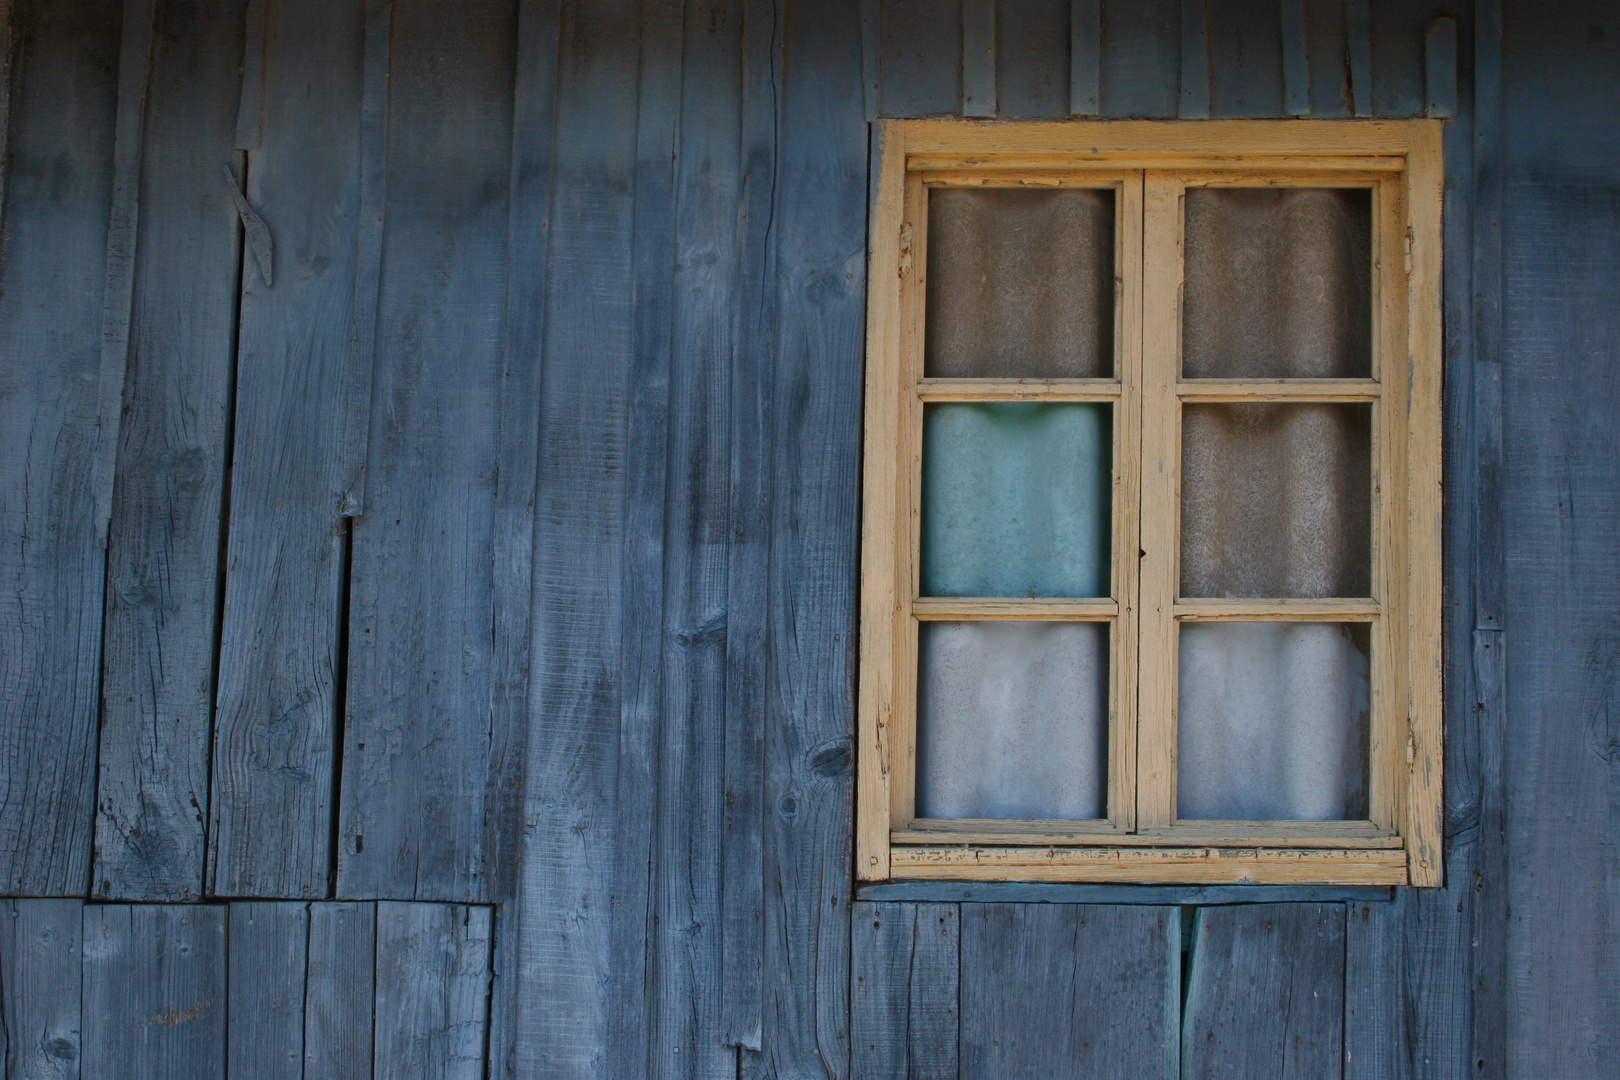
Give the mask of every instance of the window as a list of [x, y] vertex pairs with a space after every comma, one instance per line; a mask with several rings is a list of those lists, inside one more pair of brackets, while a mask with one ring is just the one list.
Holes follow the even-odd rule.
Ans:
[[1169, 123], [901, 121], [881, 125], [871, 240], [863, 532], [856, 871], [861, 878], [1440, 885], [1440, 129], [1437, 121], [1287, 121]]

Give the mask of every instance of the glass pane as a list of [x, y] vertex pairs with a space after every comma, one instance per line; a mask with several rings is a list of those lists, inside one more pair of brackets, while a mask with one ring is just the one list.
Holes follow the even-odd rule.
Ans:
[[1362, 597], [1371, 596], [1371, 410], [1366, 404], [1240, 404], [1185, 405], [1183, 413], [1181, 532], [1181, 593], [1189, 597]]
[[1253, 188], [1190, 188], [1185, 193], [1184, 372], [1187, 378], [1366, 377], [1371, 374], [1371, 193], [1369, 189]]
[[1044, 818], [1086, 819], [1104, 817], [1106, 804], [1108, 625], [1103, 623], [990, 622], [924, 623], [919, 626], [919, 678], [916, 810], [919, 817]]
[[1179, 665], [1178, 817], [1184, 819], [1311, 820], [1364, 820], [1368, 815], [1369, 625], [1266, 622], [1262, 623], [1186, 623], [1181, 627]]
[[1092, 597], [1109, 595], [1111, 471], [1110, 406], [1097, 404], [955, 403], [927, 406], [924, 427], [921, 555], [921, 592], [929, 596]]
[[929, 198], [925, 348], [925, 374], [930, 377], [1025, 378], [1106, 377], [1112, 374], [1114, 321], [1114, 192], [1110, 189], [1033, 190], [982, 188], [933, 188]]

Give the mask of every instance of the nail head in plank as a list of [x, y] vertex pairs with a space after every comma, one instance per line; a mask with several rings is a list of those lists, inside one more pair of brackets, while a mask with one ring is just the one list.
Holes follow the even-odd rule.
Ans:
[[63, 899], [19, 899], [0, 902], [0, 1014], [4, 1021], [4, 1075], [12, 1080], [78, 1080], [81, 1074], [82, 901]]
[[1432, 118], [1454, 118], [1458, 111], [1457, 59], [1457, 21], [1447, 15], [1435, 19], [1426, 30], [1424, 45], [1425, 79], [1425, 115]]
[[962, 97], [961, 112], [966, 117], [994, 117], [997, 113], [997, 55], [996, 28], [997, 0], [961, 0], [962, 18]]
[[1280, 0], [1283, 66], [1284, 112], [1291, 116], [1302, 116], [1311, 114], [1310, 92], [1311, 76], [1305, 17], [1305, 0]]
[[909, 1080], [913, 1077], [954, 1077], [958, 1076], [959, 916], [957, 904], [855, 903], [852, 913], [851, 1021], [852, 1074], [873, 1080]]
[[1210, 118], [1211, 112], [1210, 62], [1208, 53], [1206, 0], [1181, 0], [1181, 55], [1178, 116], [1183, 119]]
[[1101, 0], [1071, 0], [1070, 25], [1070, 114], [1076, 116], [1097, 116], [1100, 111], [1100, 67], [1102, 23]]
[[316, 902], [309, 904], [309, 932], [303, 1018], [304, 1076], [343, 1080], [372, 1080], [373, 1027], [374, 1023], [376, 904], [369, 902]]
[[228, 1009], [227, 1013], [228, 1075], [251, 1076], [259, 1080], [302, 1080], [304, 1074], [303, 1047], [304, 1043], [307, 949], [309, 942], [308, 904], [296, 901], [237, 902], [229, 905]]
[[381, 901], [376, 906], [376, 996], [373, 1062], [377, 1077], [432, 1077], [447, 1080], [484, 1080], [484, 1048], [487, 1031], [493, 911], [490, 907]]

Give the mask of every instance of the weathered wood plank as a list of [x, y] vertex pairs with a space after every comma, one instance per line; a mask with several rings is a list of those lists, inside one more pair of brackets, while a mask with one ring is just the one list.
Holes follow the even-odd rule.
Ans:
[[1346, 0], [1345, 5], [1348, 38], [1347, 49], [1350, 88], [1353, 115], [1357, 117], [1369, 117], [1373, 115], [1372, 65], [1371, 61], [1369, 0]]
[[616, 774], [623, 677], [621, 646], [626, 380], [632, 349], [632, 232], [636, 121], [638, 4], [566, 4], [562, 10], [544, 351], [534, 566], [533, 667], [528, 738], [517, 969], [519, 1005], [512, 1065], [518, 1076], [593, 1077], [606, 1071], [614, 860]]
[[1193, 1080], [1266, 1076], [1287, 1080], [1325, 1080], [1342, 1075], [1345, 936], [1345, 907], [1338, 904], [1283, 904], [1199, 908], [1195, 918], [1183, 1022], [1182, 1076]]
[[143, 145], [131, 334], [108, 547], [102, 714], [99, 748], [94, 896], [106, 899], [185, 901], [202, 896], [224, 509], [232, 401], [241, 245], [236, 210], [219, 168], [239, 157], [234, 148], [244, 24], [242, 1], [162, 0], [155, 15]]
[[1071, 114], [1069, 80], [1070, 0], [996, 0], [997, 81], [998, 114], [1009, 119], [1057, 119]]
[[115, 126], [120, 5], [112, 0], [59, 3], [19, 0], [12, 12], [14, 39], [4, 209], [5, 248], [0, 267], [0, 533], [0, 663], [0, 759], [7, 763], [0, 785], [0, 892], [24, 895], [86, 895], [91, 859], [105, 558], [97, 543], [91, 471], [95, 451], [101, 317]]
[[663, 666], [666, 604], [666, 516], [676, 504], [665, 500], [673, 476], [686, 466], [670, 452], [673, 292], [676, 269], [675, 172], [681, 155], [684, 4], [662, 0], [641, 5], [632, 250], [635, 286], [626, 408], [622, 663], [624, 674], [618, 753], [610, 1014], [607, 1051], [611, 1075], [650, 1076], [688, 1046], [674, 1033], [654, 1029], [663, 1016], [664, 971], [662, 905], [667, 888], [661, 845], [663, 727], [680, 725], [665, 713]]
[[1178, 116], [1183, 119], [1206, 118], [1211, 116], [1210, 52], [1208, 40], [1208, 0], [1182, 0], [1181, 7], [1180, 67]]
[[347, 359], [359, 198], [357, 164], [363, 22], [359, 7], [312, 0], [282, 0], [269, 6], [260, 149], [249, 155], [247, 195], [275, 230], [283, 254], [273, 289], [252, 273], [243, 274], [226, 587], [222, 623], [212, 785], [209, 886], [213, 895], [316, 898], [327, 896], [331, 853], [345, 540], [336, 507], [341, 491], [342, 387]]
[[865, 114], [868, 123], [877, 120], [880, 114], [881, 88], [881, 0], [862, 0], [860, 12], [862, 74]]
[[375, 983], [376, 904], [367, 902], [316, 902], [309, 905], [309, 930], [303, 1020], [303, 1076], [342, 1080], [372, 1080], [372, 1060]]
[[1292, 116], [1309, 115], [1311, 75], [1305, 12], [1305, 0], [1281, 0], [1280, 8], [1283, 69], [1283, 109], [1286, 114]]
[[1182, 905], [1344, 901], [1367, 904], [1386, 903], [1394, 897], [1390, 886], [1278, 886], [1246, 885], [1210, 886], [1082, 884], [1027, 882], [962, 882], [922, 880], [859, 885], [855, 898], [864, 901], [907, 902], [1052, 903]]
[[1416, 3], [1405, 0], [1372, 0], [1370, 7], [1370, 53], [1373, 114], [1378, 116], [1413, 117], [1424, 115], [1424, 40], [1426, 28], [1439, 12], [1448, 9], [1442, 0]]
[[383, 1077], [421, 1077], [430, 1080], [483, 1080], [493, 915], [489, 907], [383, 901], [376, 905], [376, 994], [374, 1048], [374, 1074]]
[[774, 1075], [848, 1075], [849, 914], [853, 791], [855, 576], [851, 557], [858, 545], [860, 410], [863, 362], [868, 132], [861, 113], [858, 51], [845, 31], [855, 14], [852, 2], [793, 7], [786, 13], [779, 180], [776, 187], [778, 324], [774, 378], [770, 582], [770, 668], [766, 747], [765, 982], [762, 1055], [743, 1054], [745, 1076], [767, 1067]]
[[1182, 0], [1106, 0], [1103, 4], [1100, 91], [1101, 115], [1111, 118], [1172, 118], [1177, 115], [1180, 90]]
[[1096, 116], [1100, 110], [1100, 50], [1102, 27], [1102, 11], [1101, 0], [1071, 0], [1070, 15], [1070, 114], [1077, 116]]
[[1206, 56], [1209, 115], [1219, 118], [1279, 117], [1285, 115], [1285, 67], [1280, 9], [1286, 6], [1278, 3], [1260, 4], [1247, 0], [1205, 0], [1195, 5], [1207, 11]]
[[310, 936], [308, 905], [303, 902], [238, 902], [229, 905], [229, 949], [226, 1035], [228, 1050], [227, 1072], [232, 1076], [251, 1076], [259, 1080], [301, 1080], [304, 1075], [304, 1044], [307, 953]]
[[83, 910], [83, 1051], [80, 1070], [85, 1077], [116, 1075], [136, 1077], [223, 1077], [226, 1065], [226, 907], [222, 905], [113, 905], [85, 906]]
[[881, 113], [890, 117], [918, 117], [958, 113], [963, 99], [961, 74], [962, 40], [961, 0], [881, 0]]
[[728, 511], [726, 664], [723, 801], [722, 946], [723, 1043], [760, 1050], [763, 983], [764, 829], [764, 754], [769, 618], [770, 455], [776, 296], [773, 203], [776, 175], [780, 58], [773, 0], [748, 0], [744, 15], [739, 210], [730, 365], [730, 506]]
[[259, 149], [262, 130], [262, 87], [266, 21], [265, 12], [265, 0], [246, 0], [243, 15], [244, 28], [240, 86], [235, 131], [234, 148], [241, 150]]
[[1305, 7], [1310, 99], [1310, 115], [1320, 118], [1342, 118], [1352, 116], [1350, 84], [1348, 25], [1345, 9], [1345, 0], [1310, 0]]
[[969, 904], [962, 907], [961, 950], [961, 1076], [965, 1080], [1021, 1076], [1081, 1080], [1177, 1077], [1181, 917], [1174, 907], [1029, 904]]
[[365, 513], [353, 526], [348, 684], [342, 766], [338, 895], [470, 902], [488, 897], [487, 858], [493, 835], [522, 827], [520, 821], [495, 819], [488, 795], [493, 748], [507, 746], [507, 733], [493, 730], [490, 677], [493, 606], [493, 523], [512, 119], [514, 9], [496, 0], [395, 3], [391, 18], [386, 215], [390, 223], [380, 277], [375, 398], [380, 404], [368, 455]]
[[852, 912], [851, 1029], [852, 1075], [873, 1080], [956, 1080], [958, 1073], [958, 983], [960, 928], [957, 904], [893, 904], [857, 903]]
[[0, 1012], [4, 1019], [4, 1075], [10, 1080], [77, 1080], [81, 1074], [82, 902], [77, 900], [9, 900], [0, 905]]
[[1425, 33], [1424, 46], [1425, 115], [1434, 118], [1453, 118], [1458, 112], [1457, 60], [1457, 21], [1449, 16], [1441, 16], [1432, 21]]
[[998, 50], [997, 45], [997, 0], [961, 0], [962, 20], [962, 52], [961, 57], [962, 89], [961, 114], [968, 117], [993, 117], [998, 113], [997, 89]]

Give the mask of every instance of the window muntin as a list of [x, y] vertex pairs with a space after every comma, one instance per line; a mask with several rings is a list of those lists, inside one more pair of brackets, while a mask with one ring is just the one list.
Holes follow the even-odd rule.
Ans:
[[[1439, 163], [1419, 125], [1381, 125], [1393, 154], [1351, 144], [1271, 163], [1266, 153], [1211, 163], [1050, 152], [1032, 163], [991, 145], [999, 131], [1073, 147], [1100, 125], [997, 125], [888, 123], [874, 232], [863, 601], [859, 871], [864, 878], [924, 876], [1105, 880], [1418, 881], [1435, 874], [1425, 820], [1437, 815], [1438, 787], [1401, 777], [1400, 731], [1424, 739], [1424, 769], [1437, 765], [1438, 677], [1411, 678], [1427, 644], [1413, 648], [1409, 578], [1435, 572], [1407, 556], [1411, 447], [1431, 439], [1387, 375], [1392, 360], [1431, 328], [1402, 309], [1429, 279], [1409, 288], [1401, 265], [1415, 173]], [[1267, 456], [1309, 465], [1278, 476], [1251, 466]], [[1259, 131], [1264, 122], [1166, 127]], [[1285, 318], [1241, 317], [1270, 305]], [[1322, 144], [1333, 125], [1305, 124]], [[1048, 462], [1041, 483], [1025, 462]], [[1218, 677], [1245, 662], [1245, 679]]]

